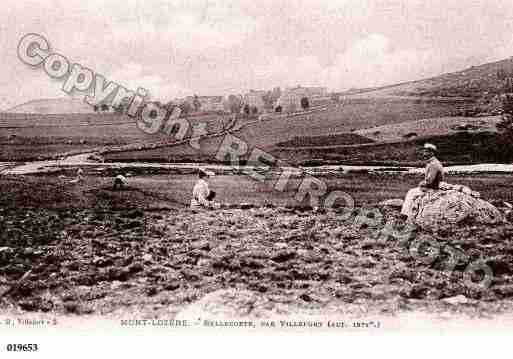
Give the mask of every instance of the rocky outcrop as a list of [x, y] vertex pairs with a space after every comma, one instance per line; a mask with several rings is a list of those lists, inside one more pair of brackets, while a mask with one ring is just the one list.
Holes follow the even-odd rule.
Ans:
[[420, 197], [416, 199], [415, 203], [416, 211], [414, 217], [414, 222], [425, 229], [435, 229], [448, 225], [464, 222], [475, 224], [494, 224], [502, 222], [504, 219], [502, 214], [495, 206], [484, 200], [480, 199], [479, 193], [471, 191], [468, 187], [462, 186], [443, 184], [440, 190], [428, 190]]

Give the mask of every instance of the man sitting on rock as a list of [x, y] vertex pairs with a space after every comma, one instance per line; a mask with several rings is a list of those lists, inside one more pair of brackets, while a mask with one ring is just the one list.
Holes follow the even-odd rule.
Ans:
[[427, 164], [425, 170], [425, 179], [419, 183], [419, 187], [415, 188], [409, 190], [405, 198], [401, 211], [401, 213], [405, 218], [410, 219], [414, 213], [414, 204], [415, 200], [429, 190], [438, 190], [441, 182], [443, 181], [444, 173], [443, 167], [439, 160], [435, 157], [437, 150], [436, 146], [426, 142], [421, 153], [422, 159], [426, 160]]
[[199, 169], [198, 176], [199, 178], [193, 189], [193, 195], [190, 205], [192, 209], [207, 208], [218, 208], [217, 204], [213, 200], [215, 196], [215, 192], [209, 189], [208, 178], [214, 175], [214, 173], [210, 171]]

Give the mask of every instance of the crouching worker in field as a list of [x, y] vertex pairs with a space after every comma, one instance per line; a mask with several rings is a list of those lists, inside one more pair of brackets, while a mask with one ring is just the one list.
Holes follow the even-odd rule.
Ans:
[[195, 185], [193, 189], [192, 197], [190, 205], [191, 209], [210, 208], [219, 208], [219, 205], [212, 200], [215, 198], [216, 193], [210, 190], [209, 187], [208, 178], [214, 176], [213, 172], [200, 169], [198, 173], [199, 178]]
[[80, 167], [77, 171], [77, 175], [75, 179], [71, 180], [70, 183], [74, 184], [79, 183], [83, 181], [83, 171]]
[[122, 189], [128, 187], [128, 181], [126, 177], [120, 174], [114, 178], [113, 190]]
[[415, 200], [429, 190], [438, 190], [441, 182], [443, 181], [444, 173], [443, 167], [439, 160], [435, 157], [437, 150], [436, 146], [427, 142], [423, 148], [421, 155], [422, 159], [428, 161], [425, 170], [425, 179], [419, 183], [419, 186], [408, 191], [401, 210], [401, 213], [405, 219], [410, 219], [414, 213], [415, 207], [414, 209]]

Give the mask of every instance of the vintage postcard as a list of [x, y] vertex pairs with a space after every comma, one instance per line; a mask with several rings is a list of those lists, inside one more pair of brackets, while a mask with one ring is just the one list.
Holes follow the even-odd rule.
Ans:
[[[177, 337], [234, 334], [238, 336], [307, 333], [312, 336], [368, 334], [375, 338], [390, 333], [512, 331], [513, 316], [513, 1], [252, 0], [193, 0], [25, 1], [3, 0], [0, 19], [0, 356], [22, 352], [53, 354], [55, 340], [71, 333], [102, 333], [103, 338], [128, 335]], [[95, 349], [91, 344], [76, 350], [91, 356]], [[123, 339], [127, 352], [137, 342]]]

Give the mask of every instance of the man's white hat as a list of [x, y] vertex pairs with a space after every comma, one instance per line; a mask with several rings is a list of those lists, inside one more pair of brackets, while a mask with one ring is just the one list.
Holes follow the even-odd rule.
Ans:
[[437, 151], [437, 147], [433, 144], [429, 143], [425, 143], [424, 145], [424, 149], [431, 150], [431, 151], [435, 151], [435, 152]]

